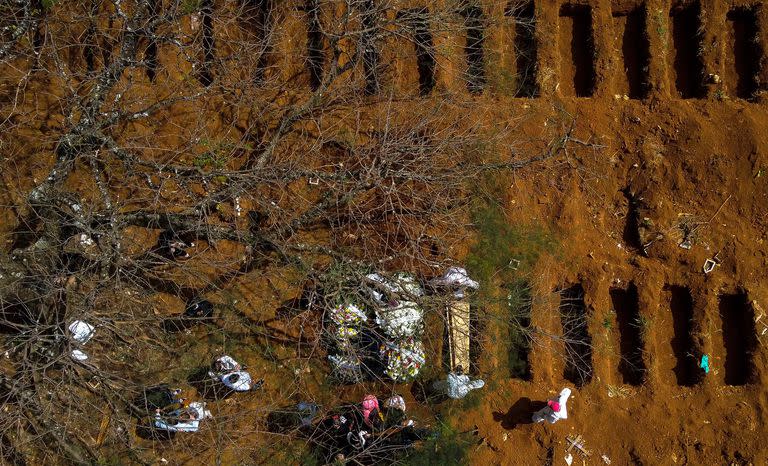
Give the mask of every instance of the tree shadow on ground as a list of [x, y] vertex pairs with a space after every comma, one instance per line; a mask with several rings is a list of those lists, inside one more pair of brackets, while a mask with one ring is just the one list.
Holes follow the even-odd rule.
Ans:
[[542, 401], [533, 401], [526, 397], [518, 399], [510, 408], [506, 414], [499, 412], [494, 412], [493, 417], [496, 422], [500, 422], [503, 428], [509, 430], [513, 429], [519, 424], [529, 424], [533, 423], [532, 417], [535, 412], [546, 406], [546, 402]]

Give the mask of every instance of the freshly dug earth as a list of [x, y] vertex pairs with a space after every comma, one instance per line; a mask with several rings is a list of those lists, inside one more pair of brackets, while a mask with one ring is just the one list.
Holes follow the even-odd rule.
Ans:
[[[582, 435], [591, 454], [585, 464], [603, 464], [602, 454], [616, 464], [767, 464], [768, 352], [764, 334], [768, 294], [764, 281], [768, 224], [768, 112], [760, 91], [767, 83], [768, 66], [743, 49], [751, 22], [741, 14], [729, 14], [729, 2], [704, 1], [702, 10], [669, 10], [667, 1], [651, 0], [638, 10], [636, 2], [575, 2], [582, 6], [563, 9], [548, 3], [537, 4], [534, 41], [508, 41], [510, 30], [494, 27], [486, 39], [488, 83], [483, 93], [471, 98], [457, 70], [465, 69], [460, 46], [449, 60], [437, 59], [437, 84], [430, 99], [455, 93], [470, 102], [451, 111], [472, 113], [487, 128], [514, 121], [509, 140], [525, 142], [547, 133], [552, 116], [576, 123], [566, 150], [558, 157], [514, 173], [506, 190], [504, 207], [509, 223], [546, 226], [557, 234], [559, 250], [542, 257], [525, 278], [532, 284], [534, 341], [530, 357], [530, 380], [510, 379], [501, 351], [490, 337], [481, 339], [484, 350], [477, 363], [480, 376], [488, 380], [477, 407], [450, 401], [446, 409], [459, 431], [475, 430], [477, 443], [468, 450], [471, 464], [564, 464], [567, 435]], [[258, 426], [270, 408], [309, 394], [325, 404], [360, 400], [365, 392], [405, 394], [412, 412], [426, 420], [429, 410], [412, 399], [410, 385], [369, 384], [338, 389], [325, 384], [327, 364], [266, 336], [280, 333], [291, 343], [302, 338], [302, 316], [281, 320], [275, 310], [300, 292], [289, 279], [271, 276], [269, 269], [242, 278], [227, 292], [241, 301], [241, 310], [264, 324], [240, 359], [266, 381], [264, 392], [235, 397], [215, 405], [210, 430], [168, 443], [136, 440], [176, 464], [220, 461], [224, 464], [274, 463], [281, 458], [239, 454], [270, 437]], [[556, 291], [578, 284], [583, 292], [584, 326], [592, 344], [591, 357], [580, 363], [591, 378], [566, 377], [560, 296]], [[537, 98], [517, 98], [515, 88], [493, 80], [495, 67], [520, 65], [511, 44], [535, 44]], [[569, 418], [554, 425], [530, 424], [531, 412], [566, 385], [574, 390], [568, 404]], [[37, 168], [4, 162], [3, 182], [10, 187]], [[756, 9], [755, 24], [762, 26], [758, 42], [768, 51], [768, 8]], [[416, 65], [398, 65], [400, 83], [418, 83]], [[181, 300], [162, 295], [157, 306], [170, 314], [181, 312]], [[226, 348], [226, 344], [201, 342], [192, 359]], [[435, 37], [436, 48], [459, 44], [463, 39]], [[502, 8], [494, 4], [486, 10], [489, 17], [501, 18]], [[709, 374], [697, 367], [702, 355], [709, 355]], [[715, 258], [719, 264], [705, 275], [704, 261]], [[17, 204], [9, 189], [1, 204]], [[223, 437], [230, 448], [215, 449]], [[410, 50], [399, 60], [414, 59]], [[580, 48], [582, 39], [593, 51]], [[699, 39], [690, 35], [701, 28]]]

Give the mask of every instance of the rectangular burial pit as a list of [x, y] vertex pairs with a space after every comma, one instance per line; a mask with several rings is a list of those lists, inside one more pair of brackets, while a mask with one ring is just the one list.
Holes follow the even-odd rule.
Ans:
[[641, 99], [647, 96], [649, 85], [648, 71], [650, 64], [650, 44], [647, 32], [646, 16], [646, 7], [643, 2], [638, 5], [615, 6], [612, 12], [616, 46], [620, 45], [622, 70], [617, 75], [615, 94], [627, 95], [630, 99]]
[[564, 96], [590, 97], [594, 94], [596, 80], [595, 61], [595, 52], [591, 6], [566, 4], [560, 8], [559, 31], [560, 77], [559, 86]]
[[643, 383], [645, 376], [646, 368], [643, 356], [644, 341], [643, 336], [644, 327], [639, 311], [638, 290], [634, 284], [630, 283], [626, 289], [612, 288], [609, 292], [612, 306], [616, 314], [619, 334], [619, 343], [621, 360], [618, 367], [623, 383], [637, 386]]
[[[398, 20], [404, 27], [402, 33], [409, 36], [413, 44], [415, 55], [415, 70], [418, 77], [418, 96], [429, 96], [436, 84], [436, 52], [432, 33], [430, 27], [430, 14], [428, 8], [413, 8], [400, 11], [397, 16]], [[413, 67], [413, 56], [408, 54], [398, 56], [396, 60], [403, 60], [404, 65], [400, 82], [404, 92], [410, 92], [416, 85], [415, 76], [412, 71]]]
[[759, 89], [758, 80], [758, 75], [760, 71], [760, 65], [764, 52], [758, 40], [759, 31], [758, 24], [758, 13], [760, 6], [734, 8], [727, 13], [727, 34], [726, 38], [727, 44], [725, 58], [725, 74], [724, 79], [732, 94], [739, 98], [748, 99], [752, 98]]
[[700, 54], [703, 47], [700, 31], [701, 27], [701, 7], [698, 1], [673, 6], [670, 11], [670, 25], [671, 29], [672, 49], [669, 56], [672, 61], [669, 67], [677, 96], [684, 99], [704, 97], [705, 92], [703, 81], [704, 77], [704, 64]]
[[515, 97], [522, 97], [533, 98], [538, 96], [539, 92], [537, 82], [537, 44], [535, 36], [536, 30], [534, 2], [530, 1], [512, 1], [507, 8], [506, 15], [513, 18], [514, 35], [515, 69], [516, 86]]
[[530, 364], [532, 295], [531, 284], [526, 281], [519, 281], [508, 284], [506, 288], [506, 296], [509, 313], [509, 317], [504, 324], [506, 332], [501, 332], [507, 334], [506, 349], [507, 366], [511, 377], [530, 381], [532, 376]]
[[[693, 320], [693, 300], [689, 288], [681, 286], [673, 286], [667, 285], [664, 289], [667, 295], [672, 321], [672, 334], [669, 342], [675, 361], [674, 366], [670, 368], [674, 374], [677, 384], [681, 386], [692, 386], [700, 381], [700, 370], [697, 363], [693, 338], [691, 333], [694, 329]], [[665, 323], [670, 321], [665, 315], [662, 320]], [[666, 329], [662, 334], [668, 334], [670, 329]], [[663, 365], [664, 356], [660, 356]]]
[[563, 338], [565, 350], [565, 361], [564, 378], [573, 383], [579, 388], [591, 382], [593, 375], [592, 348], [592, 341], [588, 327], [588, 317], [584, 300], [584, 290], [580, 284], [576, 284], [560, 291], [561, 299], [559, 309], [563, 332]]
[[467, 73], [466, 77], [467, 85], [467, 89], [474, 94], [480, 94], [483, 90], [486, 84], [484, 49], [485, 34], [484, 17], [481, 7], [473, 4], [466, 7], [463, 12], [466, 34], [465, 54], [467, 62]]
[[753, 353], [757, 346], [756, 330], [754, 320], [754, 311], [748, 301], [746, 294], [742, 293], [724, 294], [719, 296], [719, 316], [721, 320], [723, 345], [725, 352], [725, 359], [724, 364], [725, 374], [724, 378], [727, 385], [745, 385], [751, 381], [754, 374]]

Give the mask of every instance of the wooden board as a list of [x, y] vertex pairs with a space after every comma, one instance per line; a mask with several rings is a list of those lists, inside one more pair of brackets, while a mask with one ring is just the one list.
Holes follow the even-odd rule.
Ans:
[[451, 371], [454, 371], [456, 367], [461, 366], [466, 374], [470, 369], [470, 305], [468, 301], [462, 300], [451, 302], [448, 307], [447, 312], [448, 340], [450, 367]]

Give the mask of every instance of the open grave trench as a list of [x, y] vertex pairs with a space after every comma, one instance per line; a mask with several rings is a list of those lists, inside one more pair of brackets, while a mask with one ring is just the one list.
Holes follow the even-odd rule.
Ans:
[[[413, 60], [418, 76], [418, 95], [430, 96], [440, 79], [436, 73], [441, 59], [460, 59], [464, 66], [459, 75], [469, 95], [484, 95], [489, 87], [489, 66], [499, 66], [488, 54], [488, 49], [498, 47], [492, 40], [504, 41], [503, 47], [514, 55], [500, 72], [509, 79], [504, 92], [513, 97], [538, 98], [544, 89], [540, 69], [549, 66], [539, 52], [542, 47], [553, 47], [559, 63], [555, 70], [557, 86], [546, 90], [567, 97], [595, 97], [602, 88], [601, 95], [625, 95], [631, 99], [645, 99], [659, 87], [651, 83], [661, 78], [650, 74], [655, 68], [664, 73], [669, 84], [668, 97], [684, 99], [706, 99], [708, 92], [706, 83], [712, 79], [707, 73], [720, 73], [724, 87], [716, 89], [717, 94], [750, 101], [768, 86], [765, 67], [765, 5], [757, 0], [726, 7], [721, 18], [708, 16], [705, 29], [703, 18], [712, 13], [704, 9], [708, 4], [698, 0], [672, 1], [660, 15], [657, 7], [665, 5], [655, 0], [615, 0], [610, 3], [610, 15], [597, 14], [598, 1], [549, 2], [542, 0], [511, 0], [497, 13], [500, 17], [490, 16], [481, 3], [466, 3], [453, 14], [456, 24], [450, 27], [432, 24], [431, 11], [427, 7], [405, 8], [395, 12], [396, 17], [403, 20], [415, 54], [391, 54], [390, 60]], [[383, 11], [376, 0], [364, 0], [357, 4], [361, 17], [360, 65], [363, 81], [361, 92], [368, 95], [380, 94], [384, 74], [396, 67], [383, 62], [381, 33]], [[295, 42], [304, 48], [296, 53], [303, 57], [310, 89], [317, 89], [322, 81], [329, 52], [323, 33], [323, 19], [316, 0], [308, 0], [301, 10], [307, 38]], [[203, 0], [199, 12], [201, 27], [198, 80], [207, 87], [215, 80], [217, 56], [216, 5], [211, 0]], [[272, 36], [279, 16], [271, 10], [280, 7], [272, 2], [261, 2], [258, 6], [244, 9], [245, 19], [265, 42], [254, 70], [254, 80], [258, 84], [274, 50]], [[455, 29], [463, 34], [462, 57], [439, 57], [436, 34]], [[145, 51], [146, 74], [151, 81], [159, 71], [158, 42], [149, 42]], [[705, 30], [707, 34], [724, 38], [715, 44], [723, 57], [721, 65], [707, 64]], [[597, 54], [612, 54], [615, 63], [607, 77], [598, 74], [597, 63], [604, 59]], [[553, 43], [542, 44], [541, 28], [554, 26], [541, 22], [556, 21]], [[596, 44], [598, 31], [608, 31], [609, 50], [597, 49]], [[96, 59], [94, 48], [85, 43], [82, 53], [85, 62], [92, 66]], [[488, 35], [488, 27], [493, 24], [505, 25], [506, 33], [495, 39]], [[652, 48], [651, 36], [658, 36], [661, 43]], [[549, 16], [541, 12], [555, 8], [557, 13]]]
[[645, 345], [643, 335], [645, 324], [640, 315], [638, 290], [634, 283], [630, 283], [627, 288], [611, 288], [609, 292], [612, 308], [615, 313], [619, 336], [619, 348], [620, 358], [618, 369], [623, 383], [636, 386], [641, 385], [645, 379], [646, 368], [643, 354]]
[[560, 290], [560, 302], [559, 311], [562, 328], [562, 337], [564, 349], [565, 366], [563, 374], [564, 378], [579, 388], [589, 383], [593, 378], [592, 341], [588, 326], [588, 316], [584, 300], [584, 290], [581, 284], [575, 284]]
[[[658, 340], [658, 347], [663, 354], [656, 354], [658, 361], [657, 368], [660, 374], [662, 382], [670, 385], [675, 384], [682, 386], [692, 386], [699, 382], [701, 377], [697, 365], [696, 357], [698, 353], [694, 345], [692, 333], [694, 329], [694, 302], [690, 289], [684, 286], [672, 285], [666, 285], [663, 290], [655, 333]], [[667, 353], [670, 357], [665, 357]]]
[[747, 99], [751, 99], [759, 89], [758, 77], [760, 70], [760, 62], [764, 55], [764, 51], [759, 41], [759, 23], [758, 18], [760, 10], [764, 6], [752, 5], [751, 6], [739, 7], [729, 10], [726, 16], [726, 29], [725, 66], [724, 79], [727, 86], [736, 97]]
[[559, 12], [559, 40], [558, 45], [560, 56], [560, 91], [566, 96], [591, 97], [595, 90], [596, 78], [594, 33], [592, 15], [592, 9], [589, 5], [575, 4], [563, 4]]
[[678, 97], [684, 99], [704, 97], [705, 92], [704, 85], [704, 63], [701, 55], [703, 47], [701, 32], [702, 28], [701, 17], [701, 4], [697, 1], [689, 3], [680, 3], [672, 7], [669, 14], [670, 34], [672, 38], [672, 48], [669, 56], [670, 62], [668, 68], [670, 75], [670, 81], [674, 82], [674, 88]]
[[757, 347], [757, 333], [754, 320], [754, 310], [748, 300], [746, 293], [738, 292], [731, 294], [722, 294], [718, 296], [718, 314], [721, 333], [720, 342], [716, 337], [714, 343], [718, 345], [714, 353], [722, 355], [720, 363], [724, 372], [722, 379], [726, 385], [738, 386], [747, 384], [754, 379], [754, 365], [752, 356]]
[[538, 96], [539, 92], [537, 81], [538, 66], [537, 61], [538, 55], [537, 51], [535, 5], [533, 1], [525, 1], [521, 2], [510, 2], [505, 11], [505, 16], [511, 18], [510, 42], [514, 45], [514, 70], [509, 71], [515, 79], [515, 84], [513, 92], [514, 97], [522, 97], [533, 98]]
[[[619, 360], [615, 368], [621, 384], [632, 386], [643, 386], [650, 380], [649, 374], [655, 373], [659, 383], [670, 386], [691, 387], [701, 383], [705, 377], [715, 377], [719, 385], [738, 386], [750, 385], [758, 379], [753, 357], [758, 347], [755, 312], [745, 291], [717, 294], [717, 307], [703, 313], [697, 310], [697, 302], [688, 286], [673, 284], [664, 285], [661, 291], [658, 311], [648, 314], [641, 312], [638, 285], [631, 281], [623, 287], [613, 286], [608, 290], [609, 308], [615, 315], [615, 326], [606, 327], [616, 343], [615, 350]], [[563, 379], [580, 388], [588, 384], [599, 374], [595, 372], [594, 359], [602, 357], [599, 349], [595, 349], [590, 328], [591, 314], [585, 302], [585, 290], [579, 282], [555, 291], [559, 294], [558, 318], [562, 331], [562, 343]], [[699, 364], [705, 351], [696, 337], [700, 332], [700, 319], [705, 319], [705, 314], [714, 316], [716, 330], [711, 334], [710, 374], [706, 376]], [[515, 347], [520, 342], [510, 335], [510, 348], [524, 363], [518, 372], [510, 373], [510, 377], [531, 381], [531, 368], [528, 363], [531, 349], [529, 345]], [[524, 317], [516, 323], [530, 328], [530, 305], [518, 317]]]
[[617, 72], [614, 93], [621, 95], [626, 95], [631, 99], [642, 99], [647, 96], [649, 88], [649, 70], [651, 58], [646, 18], [648, 14], [646, 4], [642, 2], [637, 2], [626, 5], [614, 5], [612, 12], [615, 48], [620, 49], [620, 65], [622, 72]]

